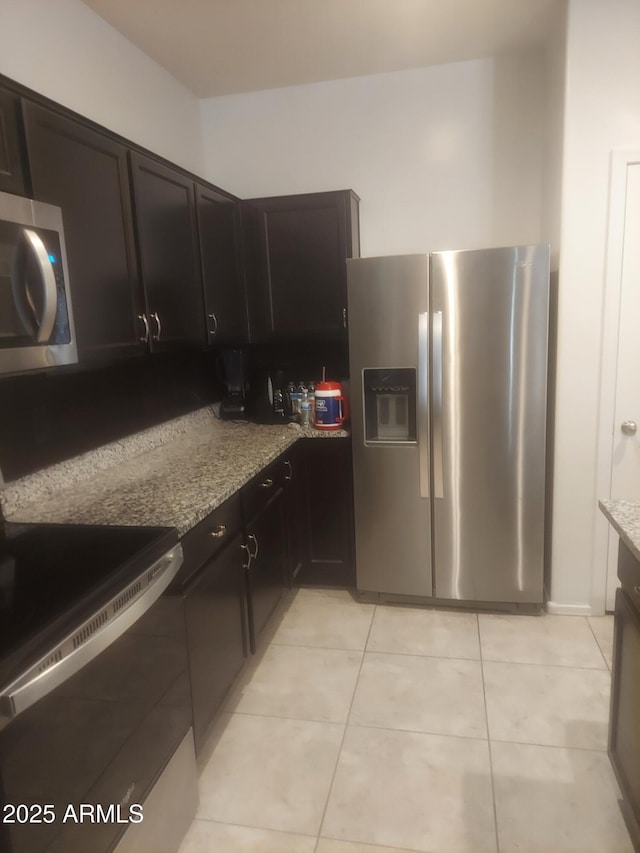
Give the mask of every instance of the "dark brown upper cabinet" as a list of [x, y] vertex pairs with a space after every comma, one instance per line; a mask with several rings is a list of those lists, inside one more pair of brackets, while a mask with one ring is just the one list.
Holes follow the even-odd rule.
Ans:
[[19, 121], [19, 98], [4, 88], [0, 88], [0, 191], [22, 195], [26, 195], [26, 187], [23, 162]]
[[347, 336], [346, 258], [359, 256], [358, 196], [350, 190], [256, 199], [243, 202], [247, 280], [251, 340], [257, 342], [315, 340], [344, 340]]
[[34, 199], [56, 205], [62, 209], [73, 310], [80, 360], [117, 357], [145, 351], [143, 315], [144, 309], [136, 262], [126, 148], [112, 138], [43, 106], [24, 100], [23, 107]]
[[205, 341], [204, 314], [198, 247], [194, 182], [189, 177], [136, 152], [130, 152], [136, 225], [140, 265], [146, 300], [150, 342], [152, 351], [167, 350], [190, 344], [202, 345]]
[[238, 199], [196, 183], [195, 188], [197, 204], [199, 238], [206, 320], [207, 337], [210, 344], [237, 344], [248, 341], [247, 308], [241, 262], [241, 236], [240, 209]]

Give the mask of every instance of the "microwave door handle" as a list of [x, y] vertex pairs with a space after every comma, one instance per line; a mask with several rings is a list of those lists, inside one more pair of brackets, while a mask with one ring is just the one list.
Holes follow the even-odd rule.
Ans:
[[37, 343], [48, 343], [55, 323], [57, 308], [57, 287], [52, 263], [49, 258], [48, 253], [40, 236], [33, 230], [25, 228], [24, 233], [38, 265], [41, 275], [43, 295], [43, 307], [36, 337]]
[[11, 284], [13, 305], [23, 333], [31, 339], [36, 339], [36, 310], [27, 286], [26, 277], [26, 255], [27, 249], [25, 243], [19, 242], [14, 253], [11, 275]]

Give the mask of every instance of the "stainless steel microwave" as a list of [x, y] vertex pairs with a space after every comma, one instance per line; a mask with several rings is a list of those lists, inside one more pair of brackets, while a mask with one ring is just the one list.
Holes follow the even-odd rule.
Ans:
[[67, 267], [61, 210], [57, 207], [6, 193], [0, 193], [0, 374], [14, 373], [78, 362]]

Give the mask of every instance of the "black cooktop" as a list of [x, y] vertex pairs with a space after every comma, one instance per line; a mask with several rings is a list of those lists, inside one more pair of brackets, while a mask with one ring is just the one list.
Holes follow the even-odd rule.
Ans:
[[7, 523], [0, 547], [0, 686], [8, 683], [50, 646], [60, 641], [79, 624], [179, 541], [178, 532], [173, 528], [148, 528], [130, 527]]

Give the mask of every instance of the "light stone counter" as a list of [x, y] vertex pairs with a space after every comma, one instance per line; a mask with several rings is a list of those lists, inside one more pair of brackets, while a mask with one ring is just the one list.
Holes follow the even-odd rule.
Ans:
[[346, 431], [322, 432], [293, 424], [270, 426], [219, 420], [210, 409], [203, 409], [132, 436], [6, 485], [0, 496], [5, 516], [9, 521], [142, 526], [173, 526], [182, 536], [300, 438], [332, 438], [349, 436]]
[[599, 506], [614, 528], [637, 559], [640, 560], [640, 503], [623, 500], [604, 499], [599, 501]]

